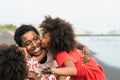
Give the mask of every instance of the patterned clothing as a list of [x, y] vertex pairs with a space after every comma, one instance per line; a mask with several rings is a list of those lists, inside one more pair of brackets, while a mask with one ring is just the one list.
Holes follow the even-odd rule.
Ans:
[[39, 66], [37, 59], [34, 57], [29, 58], [27, 60], [27, 64], [29, 67], [29, 71], [36, 72], [34, 73], [39, 73], [39, 70], [36, 69], [40, 67]]
[[[35, 73], [39, 74], [40, 72], [39, 73], [39, 69], [41, 65], [40, 63], [39, 65], [37, 60], [34, 56], [30, 58], [29, 58], [25, 61], [27, 61], [28, 68], [29, 66], [29, 71], [35, 72]], [[53, 75], [51, 75], [45, 79], [43, 80], [56, 80], [55, 76]], [[41, 78], [41, 80], [42, 80], [42, 79]]]

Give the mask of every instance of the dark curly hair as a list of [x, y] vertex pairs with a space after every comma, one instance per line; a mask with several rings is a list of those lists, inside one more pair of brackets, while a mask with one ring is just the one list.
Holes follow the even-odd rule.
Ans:
[[15, 42], [21, 47], [22, 47], [21, 38], [21, 36], [25, 34], [25, 33], [29, 31], [33, 31], [37, 34], [39, 35], [38, 31], [32, 26], [30, 25], [21, 25], [20, 27], [16, 29], [14, 37]]
[[6, 45], [8, 44], [4, 45], [1, 44], [0, 47], [0, 80], [23, 80], [27, 77], [28, 73], [28, 68], [26, 64], [26, 62], [24, 56], [20, 50], [19, 50], [17, 46], [12, 44], [13, 45]]
[[50, 40], [48, 44], [48, 49], [49, 47], [50, 51], [52, 51], [53, 54], [56, 54], [62, 51], [66, 51], [68, 52], [74, 49], [75, 47], [75, 42], [76, 42], [74, 38], [75, 36], [72, 26], [69, 22], [67, 22], [64, 20], [60, 18], [59, 17], [55, 18], [54, 19], [49, 16], [46, 16], [44, 21], [41, 23], [40, 27], [44, 34], [45, 33], [49, 33], [50, 35]]

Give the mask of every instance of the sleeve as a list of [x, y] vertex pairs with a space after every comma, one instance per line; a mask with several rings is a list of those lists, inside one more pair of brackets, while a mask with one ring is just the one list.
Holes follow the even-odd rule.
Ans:
[[56, 63], [57, 61], [58, 66], [62, 66], [65, 61], [70, 59], [70, 57], [66, 51], [58, 53], [55, 57]]

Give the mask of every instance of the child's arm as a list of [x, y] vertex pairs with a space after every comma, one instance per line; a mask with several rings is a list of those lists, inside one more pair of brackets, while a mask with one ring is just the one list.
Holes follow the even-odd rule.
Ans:
[[60, 68], [44, 68], [42, 71], [43, 74], [50, 74], [50, 73], [61, 76], [73, 76], [77, 75], [77, 69], [76, 69], [74, 64], [71, 60], [67, 60], [64, 62], [64, 66], [66, 67]]
[[71, 76], [73, 76], [77, 74], [77, 68], [76, 70], [74, 63], [70, 60], [68, 60], [64, 62], [64, 66], [66, 67], [60, 68], [51, 68], [51, 72], [57, 75]]

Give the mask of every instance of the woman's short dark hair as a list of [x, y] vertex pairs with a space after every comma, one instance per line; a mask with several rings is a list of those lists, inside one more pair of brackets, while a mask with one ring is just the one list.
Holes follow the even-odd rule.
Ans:
[[32, 26], [30, 25], [21, 25], [20, 27], [16, 29], [14, 36], [14, 39], [17, 44], [21, 47], [22, 47], [21, 38], [21, 36], [25, 34], [25, 33], [29, 31], [33, 31], [37, 34], [39, 35], [38, 31]]
[[58, 17], [56, 18], [51, 18], [50, 16], [46, 16], [44, 21], [41, 23], [40, 27], [43, 32], [43, 33], [47, 33], [47, 31], [50, 35], [50, 40], [48, 44], [49, 49], [54, 53], [52, 54], [54, 54], [58, 53], [62, 51], [66, 51], [69, 52], [69, 51], [74, 49], [75, 47], [75, 38], [74, 40], [75, 35], [71, 24], [68, 22], [67, 22], [64, 20]]
[[26, 61], [22, 52], [20, 51], [16, 45], [0, 45], [0, 80], [23, 80], [27, 77], [28, 73], [28, 68], [26, 64]]

